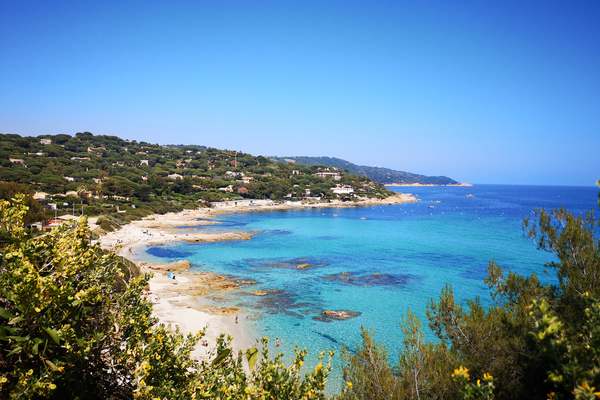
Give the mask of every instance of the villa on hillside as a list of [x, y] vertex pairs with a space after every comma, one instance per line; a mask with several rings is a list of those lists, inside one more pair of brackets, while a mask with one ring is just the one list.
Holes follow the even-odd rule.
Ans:
[[338, 181], [342, 178], [340, 173], [338, 172], [322, 171], [320, 171], [314, 174], [314, 175], [321, 178], [326, 179], [334, 179], [332, 180]]
[[234, 200], [215, 202], [210, 202], [210, 207], [217, 209], [239, 207], [266, 206], [271, 206], [275, 204], [274, 200], [266, 199], [246, 199], [242, 200]]
[[331, 191], [336, 194], [352, 194], [354, 191], [353, 187], [348, 185], [335, 185], [337, 186], [331, 188]]
[[11, 158], [9, 158], [9, 161], [14, 164], [19, 165], [25, 165], [25, 163], [23, 159]]
[[219, 191], [228, 192], [230, 193], [233, 192], [233, 185], [229, 185], [225, 187], [218, 188]]
[[41, 139], [40, 140], [40, 144], [44, 145], [48, 145], [52, 144], [52, 140], [51, 139], [43, 138]]
[[175, 173], [167, 175], [167, 178], [171, 180], [182, 180], [183, 178], [183, 176], [179, 174]]

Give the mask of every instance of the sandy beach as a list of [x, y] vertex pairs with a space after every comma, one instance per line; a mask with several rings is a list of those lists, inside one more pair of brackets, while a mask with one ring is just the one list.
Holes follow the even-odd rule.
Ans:
[[[325, 203], [308, 203], [292, 202], [246, 207], [229, 207], [216, 209], [202, 208], [160, 215], [156, 214], [130, 223], [113, 232], [102, 235], [97, 241], [103, 248], [112, 250], [139, 265], [142, 271], [153, 273], [149, 283], [148, 295], [154, 306], [154, 312], [161, 322], [177, 326], [185, 333], [194, 333], [206, 327], [206, 334], [196, 351], [196, 355], [200, 357], [212, 348], [219, 334], [224, 333], [233, 336], [233, 350], [242, 350], [254, 345], [255, 335], [251, 328], [244, 310], [233, 307], [208, 307], [199, 301], [202, 297], [251, 286], [252, 282], [242, 281], [208, 272], [189, 270], [191, 264], [185, 260], [174, 263], [151, 264], [143, 260], [142, 254], [147, 247], [166, 244], [178, 241], [199, 242], [212, 242], [230, 240], [250, 240], [256, 232], [225, 232], [211, 233], [192, 231], [192, 228], [215, 224], [212, 218], [220, 214], [240, 212], [252, 212], [309, 208], [351, 207], [411, 203], [417, 201], [416, 196], [409, 194], [399, 194], [383, 199], [366, 199], [353, 202], [334, 201]], [[90, 218], [90, 224], [93, 229], [97, 227], [94, 220]], [[167, 277], [171, 271], [175, 275], [174, 279]]]

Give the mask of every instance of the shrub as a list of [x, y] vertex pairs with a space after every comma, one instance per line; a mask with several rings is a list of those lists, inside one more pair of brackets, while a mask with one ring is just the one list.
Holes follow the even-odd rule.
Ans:
[[140, 273], [135, 265], [91, 242], [86, 218], [71, 226], [64, 225], [45, 235], [31, 237], [22, 222], [27, 212], [23, 194], [10, 201], [0, 199], [0, 398], [29, 399], [193, 399], [324, 399], [323, 391], [330, 366], [330, 359], [304, 376], [300, 372], [305, 352], [297, 352], [294, 362], [289, 366], [283, 364], [281, 355], [270, 358], [265, 339], [262, 349], [249, 349], [245, 354], [232, 352], [229, 339], [221, 336], [213, 353], [201, 362], [192, 358], [191, 353], [203, 333], [185, 335], [159, 323], [152, 315], [152, 305], [143, 295], [150, 276]]

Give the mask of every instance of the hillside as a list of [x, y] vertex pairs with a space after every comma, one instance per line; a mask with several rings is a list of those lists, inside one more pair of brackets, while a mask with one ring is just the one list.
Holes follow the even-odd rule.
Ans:
[[84, 131], [73, 136], [64, 134], [27, 137], [11, 134], [0, 134], [0, 179], [8, 189], [0, 190], [0, 194], [14, 192], [10, 185], [20, 184], [51, 209], [51, 215], [83, 210], [88, 215], [110, 214], [126, 221], [154, 212], [164, 212], [196, 207], [207, 202], [248, 198], [256, 199], [320, 201], [332, 199], [352, 200], [365, 197], [387, 197], [390, 193], [385, 188], [367, 178], [339, 171], [333, 168], [277, 163], [267, 158], [229, 150], [222, 150], [194, 145], [161, 145], [122, 139], [116, 136], [96, 135]]
[[288, 162], [292, 160], [301, 165], [322, 165], [334, 167], [347, 171], [353, 174], [367, 177], [372, 180], [381, 184], [398, 183], [402, 183], [411, 184], [415, 183], [426, 184], [437, 184], [441, 185], [454, 184], [459, 182], [445, 176], [427, 176], [403, 171], [399, 171], [387, 168], [358, 165], [345, 160], [333, 157], [320, 157], [297, 156], [293, 157], [272, 157], [272, 159], [281, 162]]

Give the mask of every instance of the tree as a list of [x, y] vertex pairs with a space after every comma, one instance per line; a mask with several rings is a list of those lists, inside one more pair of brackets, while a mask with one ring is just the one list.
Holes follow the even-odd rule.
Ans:
[[265, 338], [261, 349], [249, 349], [245, 354], [232, 352], [229, 338], [221, 337], [211, 355], [200, 362], [191, 357], [191, 353], [203, 333], [184, 335], [158, 322], [152, 314], [152, 305], [143, 295], [150, 276], [140, 273], [134, 264], [92, 243], [87, 221], [83, 218], [73, 226], [63, 225], [47, 234], [34, 237], [25, 229], [23, 220], [28, 211], [22, 194], [0, 202], [0, 398], [47, 399], [157, 399], [324, 399], [324, 387], [330, 368], [331, 355], [305, 375], [300, 373], [305, 353], [298, 351], [292, 364], [287, 366], [282, 363], [282, 355], [270, 356]]

